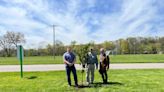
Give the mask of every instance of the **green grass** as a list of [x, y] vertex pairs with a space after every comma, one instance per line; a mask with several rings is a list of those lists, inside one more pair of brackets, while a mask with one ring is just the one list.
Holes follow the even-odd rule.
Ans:
[[112, 63], [149, 63], [147, 62], [152, 63], [162, 63], [160, 62], [164, 63], [164, 54], [159, 54], [161, 55], [157, 54], [142, 54], [138, 55], [121, 55], [111, 56]]
[[[164, 80], [163, 78], [164, 74], [162, 69], [160, 70], [156, 69], [154, 69], [149, 70], [112, 70], [108, 71], [109, 79], [109, 84], [101, 84], [101, 77], [97, 70], [95, 73], [95, 84], [93, 84], [89, 87], [81, 88], [68, 87], [65, 74], [65, 71], [44, 72], [25, 72], [24, 74], [24, 78], [21, 79], [19, 75], [19, 72], [13, 73], [14, 72], [6, 73], [0, 73], [0, 92], [78, 92], [76, 91], [81, 92], [164, 92]], [[81, 74], [79, 70], [78, 72], [78, 76], [79, 84], [81, 84]]]
[[[62, 56], [56, 56], [55, 61], [54, 60], [52, 56], [34, 56], [32, 57], [24, 57], [24, 62], [23, 63], [28, 65], [31, 64], [62, 64], [63, 63]], [[0, 65], [15, 65], [19, 64], [19, 62], [17, 58], [15, 57], [0, 57]]]
[[[162, 62], [163, 64], [164, 60], [164, 54], [161, 55], [157, 54], [147, 54], [143, 55], [118, 55], [112, 56], [114, 55], [109, 56], [111, 57], [111, 63], [160, 63]], [[61, 64], [63, 63], [62, 56], [56, 56], [55, 61], [54, 60], [52, 56], [37, 56], [33, 57], [25, 57], [24, 64]], [[0, 57], [0, 65], [14, 65], [19, 64], [19, 62], [17, 58], [15, 57]], [[79, 64], [79, 61], [78, 62]]]

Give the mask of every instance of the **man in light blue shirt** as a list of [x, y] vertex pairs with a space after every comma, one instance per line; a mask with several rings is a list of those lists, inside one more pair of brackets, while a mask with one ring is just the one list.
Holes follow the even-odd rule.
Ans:
[[70, 47], [68, 47], [67, 49], [67, 53], [66, 51], [63, 56], [63, 60], [66, 66], [64, 67], [66, 67], [66, 71], [67, 77], [68, 85], [71, 86], [71, 81], [70, 74], [72, 70], [72, 72], [74, 77], [75, 85], [77, 88], [78, 86], [78, 82], [77, 78], [76, 69], [74, 65], [76, 61], [76, 57], [73, 52], [72, 52]]

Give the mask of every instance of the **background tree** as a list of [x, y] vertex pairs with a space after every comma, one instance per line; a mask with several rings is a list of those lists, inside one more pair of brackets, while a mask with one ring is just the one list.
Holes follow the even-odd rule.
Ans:
[[48, 55], [52, 56], [53, 54], [53, 46], [50, 44], [49, 43], [46, 47], [46, 49], [48, 53]]
[[121, 50], [121, 54], [128, 54], [129, 52], [129, 48], [128, 41], [126, 40], [122, 39], [120, 40], [121, 46], [120, 45]]
[[71, 41], [70, 46], [71, 44], [72, 49], [73, 49], [77, 48], [75, 47], [77, 43], [76, 41]]
[[12, 56], [12, 53], [14, 53], [14, 47], [12, 46], [16, 46], [15, 47], [19, 44], [17, 43], [24, 43], [25, 42], [24, 35], [22, 33], [18, 32], [7, 31], [5, 35], [4, 33], [4, 35], [0, 37], [0, 48], [1, 46], [7, 57], [8, 55], [8, 57]]
[[164, 54], [164, 37], [160, 37], [162, 38], [159, 38], [159, 43], [161, 44], [161, 48], [160, 46], [161, 49], [161, 53], [162, 51]]
[[103, 44], [103, 47], [107, 50], [113, 50], [115, 47], [113, 43], [114, 42], [109, 41], [105, 41]]
[[56, 40], [56, 42], [55, 46], [56, 44], [55, 48], [56, 46], [55, 51], [56, 49], [55, 53], [57, 53], [54, 55], [58, 55], [58, 56], [63, 54], [65, 51], [64, 52], [65, 48], [64, 50], [64, 45], [60, 40]]
[[21, 43], [25, 43], [25, 41], [24, 34], [23, 34], [19, 32], [7, 31], [5, 35], [4, 35], [7, 40], [12, 44], [13, 44], [17, 47], [18, 44]]
[[0, 46], [3, 50], [4, 52], [3, 56], [5, 56], [10, 57], [11, 55], [11, 51], [12, 43], [10, 43], [8, 39], [7, 40], [6, 36], [1, 36], [0, 39]]
[[129, 48], [130, 52], [130, 54], [136, 54], [137, 52], [138, 47], [139, 49], [137, 39], [134, 37], [129, 37], [131, 38], [127, 38]]

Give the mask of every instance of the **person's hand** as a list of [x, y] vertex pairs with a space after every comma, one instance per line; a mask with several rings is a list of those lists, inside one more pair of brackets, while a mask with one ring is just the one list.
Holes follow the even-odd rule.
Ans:
[[68, 66], [71, 66], [71, 63], [68, 62], [68, 64], [67, 62]]
[[109, 70], [109, 67], [107, 67], [106, 70]]
[[74, 63], [70, 63], [69, 66], [73, 66]]
[[98, 69], [98, 66], [96, 66], [96, 69]]
[[85, 64], [81, 66], [83, 67], [84, 68], [85, 68]]
[[84, 73], [84, 70], [82, 69], [81, 73]]

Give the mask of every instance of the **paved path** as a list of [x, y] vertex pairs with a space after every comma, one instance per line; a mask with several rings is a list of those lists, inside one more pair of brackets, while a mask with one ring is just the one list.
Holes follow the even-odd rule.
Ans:
[[[164, 69], [164, 63], [135, 63], [131, 64], [112, 64], [110, 65], [110, 69]], [[65, 65], [63, 64], [53, 64], [49, 65], [24, 65], [23, 67], [24, 71], [52, 71], [65, 70]], [[20, 71], [20, 66], [18, 65], [0, 65], [0, 72], [15, 72]], [[81, 66], [78, 64], [76, 64], [76, 66], [77, 70], [81, 70]]]

